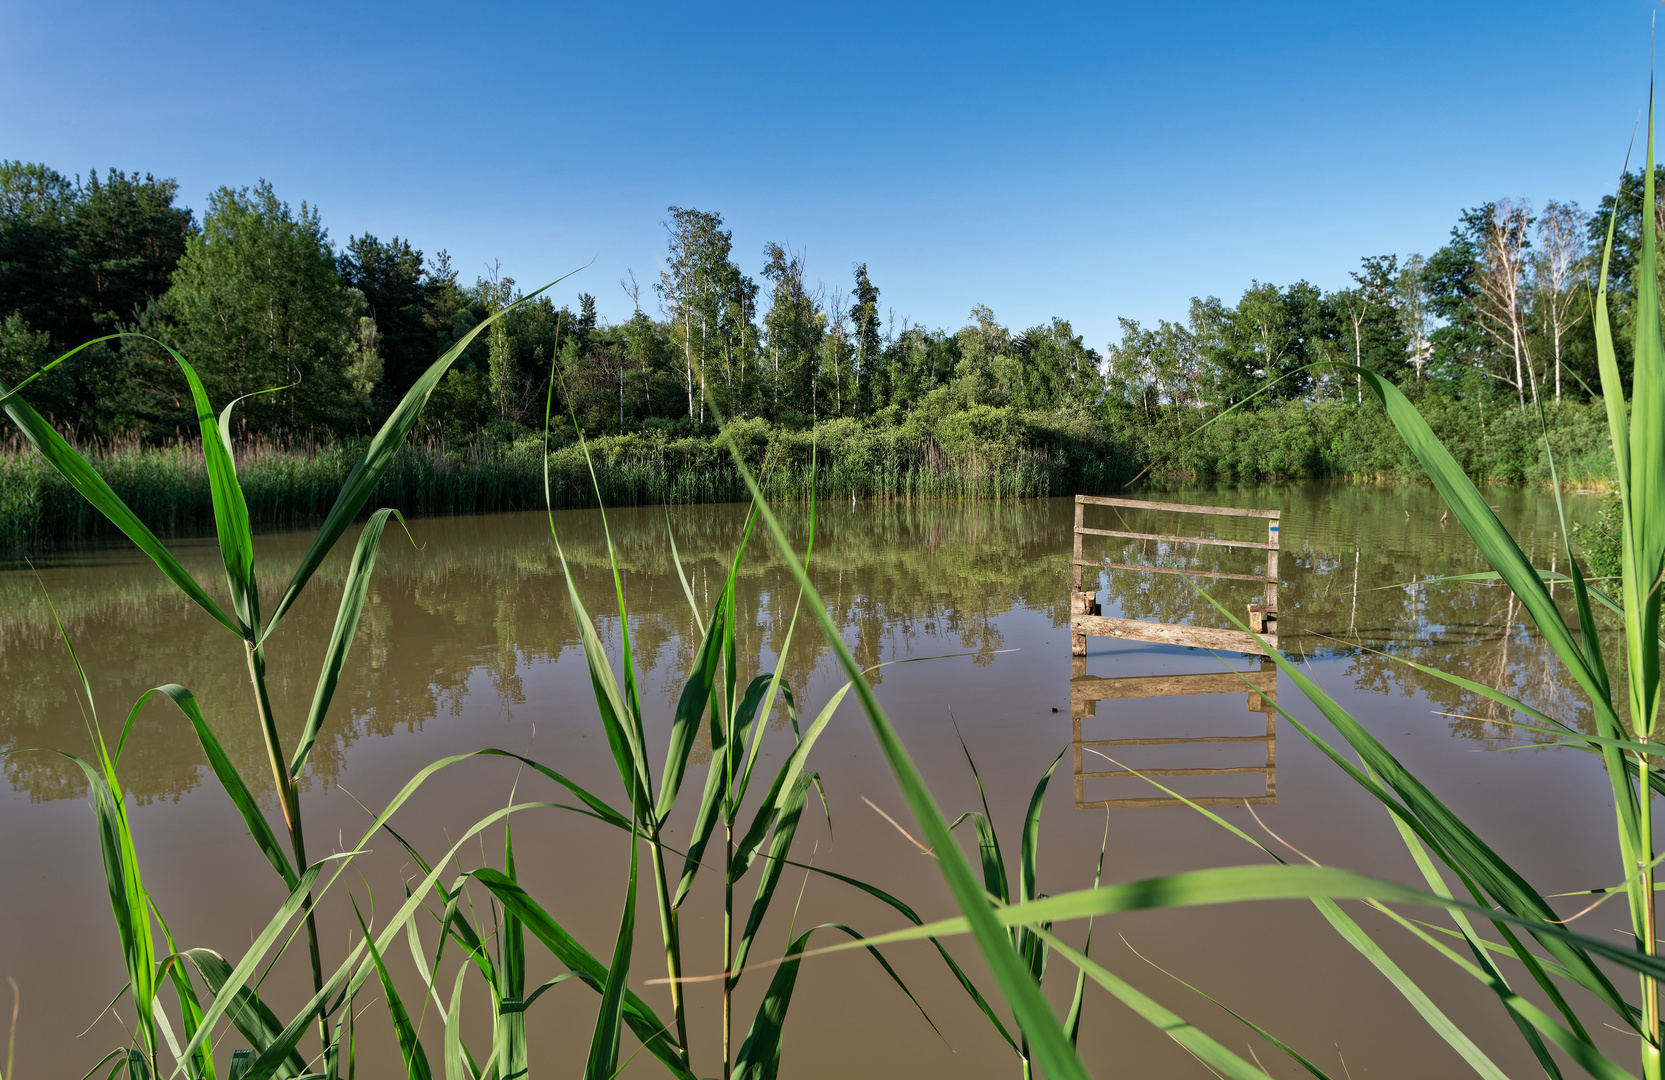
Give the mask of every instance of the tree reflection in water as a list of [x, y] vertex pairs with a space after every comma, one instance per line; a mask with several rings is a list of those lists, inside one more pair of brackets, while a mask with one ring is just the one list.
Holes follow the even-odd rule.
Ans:
[[[1412, 485], [1305, 484], [1162, 494], [1177, 501], [1283, 507], [1281, 644], [1292, 655], [1342, 655], [1360, 689], [1420, 698], [1450, 716], [1454, 735], [1493, 743], [1521, 741], [1478, 698], [1370, 650], [1423, 663], [1502, 688], [1558, 715], [1590, 722], [1574, 688], [1555, 682], [1543, 645], [1504, 589], [1474, 583], [1426, 585], [1427, 578], [1483, 570], [1467, 536], [1438, 524], [1444, 506], [1430, 488]], [[578, 655], [563, 582], [541, 513], [413, 521], [417, 545], [389, 536], [332, 716], [314, 753], [307, 783], [332, 786], [353, 743], [460, 714], [468, 700], [495, 694], [499, 716], [515, 716], [529, 672]], [[997, 650], [1067, 640], [1072, 502], [1063, 499], [822, 507], [811, 573], [862, 663], [949, 650], [968, 650], [988, 665]], [[54, 552], [34, 560], [89, 669], [99, 699], [117, 706], [162, 682], [181, 681], [195, 692], [240, 771], [257, 785], [265, 769], [256, 726], [244, 721], [244, 672], [206, 644], [210, 622], [132, 551], [112, 549]], [[620, 509], [610, 514], [631, 613], [632, 643], [666, 714], [697, 637], [671, 561], [666, 522], [670, 522], [698, 599], [720, 581], [744, 524], [744, 505]], [[20, 562], [0, 568], [0, 750], [45, 746], [84, 753], [86, 736], [72, 692], [74, 682], [32, 571]], [[333, 621], [345, 556], [323, 568], [324, 587], [309, 592], [271, 643], [269, 667], [280, 716], [298, 726], [311, 692], [310, 673]], [[199, 784], [203, 761], [188, 728], [157, 709], [142, 716], [123, 761], [123, 778], [140, 802], [176, 799]], [[754, 543], [740, 580], [742, 655], [754, 666], [771, 662], [790, 622], [796, 588], [765, 546]], [[1097, 584], [1105, 614], [1214, 625], [1223, 623], [1185, 578], [1110, 571]], [[593, 612], [611, 590], [598, 514], [574, 511], [555, 516]], [[1557, 525], [1551, 500], [1539, 493], [1492, 488], [1490, 496], [1528, 554], [1552, 551]], [[83, 782], [49, 754], [5, 758], [8, 783], [37, 802], [81, 795]], [[1244, 569], [1255, 553], [1217, 549], [1169, 551], [1142, 540], [1094, 554], [1126, 562]], [[786, 664], [794, 687], [830, 670], [818, 635], [798, 633]], [[282, 533], [260, 538], [260, 565], [277, 571], [294, 564], [305, 538]], [[203, 582], [220, 577], [213, 540], [180, 543], [181, 558]], [[1225, 581], [1209, 591], [1234, 614], [1256, 596], [1254, 583]], [[1173, 532], [1156, 516], [1124, 511], [1128, 531]], [[781, 508], [801, 545], [809, 535], [807, 506]], [[1594, 500], [1573, 498], [1574, 515], [1593, 517]], [[616, 642], [618, 627], [603, 619], [599, 630]]]

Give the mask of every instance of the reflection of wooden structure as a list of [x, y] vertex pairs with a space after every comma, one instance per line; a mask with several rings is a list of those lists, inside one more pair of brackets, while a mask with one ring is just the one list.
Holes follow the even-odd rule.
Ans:
[[[1266, 651], [1253, 635], [1237, 631], [1102, 616], [1095, 592], [1082, 590], [1082, 567], [1181, 575], [1197, 577], [1265, 582], [1265, 602], [1247, 605], [1249, 629], [1261, 634], [1273, 649], [1277, 647], [1279, 529], [1280, 511], [1176, 504], [1078, 495], [1076, 499], [1073, 545], [1073, 582], [1070, 606], [1073, 656], [1085, 656], [1088, 635], [1260, 654]], [[1083, 558], [1083, 536], [1097, 536], [1266, 551], [1266, 567], [1261, 575], [1123, 564]], [[1087, 528], [1084, 519], [1087, 505], [1131, 508], [1179, 513], [1268, 519], [1268, 537], [1265, 542], [1180, 536]]]
[[[1074, 796], [1076, 808], [1142, 808], [1186, 805], [1179, 799], [1163, 796], [1086, 800], [1085, 781], [1125, 778], [1137, 781], [1136, 773], [1161, 778], [1260, 774], [1264, 776], [1263, 794], [1247, 796], [1187, 795], [1194, 803], [1205, 805], [1275, 804], [1276, 800], [1276, 720], [1277, 670], [1270, 660], [1263, 659], [1259, 670], [1246, 672], [1226, 671], [1211, 674], [1105, 678], [1084, 675], [1085, 660], [1076, 659], [1070, 686]], [[1083, 739], [1082, 718], [1096, 716], [1097, 702], [1109, 700], [1246, 693], [1248, 711], [1265, 713], [1264, 735], [1095, 739]], [[1263, 743], [1265, 764], [1202, 768], [1114, 768], [1107, 759], [1123, 756], [1111, 748]], [[1094, 762], [1083, 761], [1093, 748], [1104, 748], [1093, 755]]]

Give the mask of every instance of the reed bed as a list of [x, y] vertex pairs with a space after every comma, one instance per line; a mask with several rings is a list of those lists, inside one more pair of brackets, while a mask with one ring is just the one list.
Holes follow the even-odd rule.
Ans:
[[[753, 461], [771, 500], [804, 502], [816, 491], [824, 497], [899, 500], [1043, 497], [1103, 486], [1126, 477], [1116, 464], [1074, 461], [1045, 447], [985, 445], [949, 450], [930, 440], [922, 444], [882, 431], [860, 432], [816, 453], [812, 434], [785, 434], [754, 446]], [[745, 501], [750, 496], [721, 438], [669, 439], [627, 435], [604, 437], [588, 444], [596, 467], [594, 479], [579, 445], [558, 446], [549, 455], [548, 505], [556, 509], [594, 507], [598, 488], [607, 506]], [[523, 439], [511, 442], [479, 441], [454, 448], [436, 441], [404, 445], [397, 451], [372, 500], [418, 516], [544, 509], [546, 496], [542, 440]], [[260, 438], [234, 447], [251, 526], [259, 532], [301, 528], [323, 521], [363, 446], [351, 443], [295, 444]], [[81, 449], [86, 460], [122, 500], [162, 536], [202, 535], [214, 531], [214, 508], [200, 444], [183, 442], [158, 448], [129, 443]], [[51, 543], [92, 541], [117, 535], [117, 530], [31, 447], [14, 445], [0, 452], [0, 548], [25, 549]]]
[[[1294, 403], [1208, 418], [1191, 410], [1105, 421], [987, 409], [884, 426], [832, 419], [804, 432], [773, 428], [755, 420], [735, 422], [718, 435], [673, 437], [659, 430], [590, 439], [594, 478], [576, 441], [555, 445], [549, 457], [549, 505], [559, 509], [594, 507], [598, 487], [607, 506], [743, 502], [751, 497], [727, 446], [731, 436], [766, 497], [777, 502], [823, 498], [892, 500], [1032, 498], [1113, 491], [1142, 471], [1159, 484], [1211, 479], [1246, 482], [1327, 477], [1372, 481], [1420, 479], [1423, 472], [1378, 404]], [[1440, 401], [1424, 406], [1427, 420], [1470, 477], [1545, 486], [1553, 454], [1563, 488], [1608, 491], [1615, 483], [1612, 451], [1600, 404], [1565, 403], [1546, 410], [1543, 428], [1511, 407], [1485, 414], [1473, 405]], [[373, 499], [417, 516], [543, 509], [545, 502], [542, 438], [480, 438], [468, 443], [412, 442], [400, 446]], [[252, 525], [260, 532], [302, 528], [321, 522], [365, 443], [353, 440], [321, 442], [253, 438], [234, 447]], [[208, 478], [199, 442], [155, 446], [125, 441], [78, 448], [97, 473], [161, 536], [204, 535], [215, 528]], [[94, 541], [115, 535], [115, 529], [30, 447], [15, 438], [0, 449], [0, 551]]]

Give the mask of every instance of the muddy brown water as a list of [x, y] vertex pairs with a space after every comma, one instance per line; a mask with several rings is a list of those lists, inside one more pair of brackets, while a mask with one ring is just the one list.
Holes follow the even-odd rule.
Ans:
[[[1116, 768], [1169, 770], [1167, 782], [1261, 837], [1245, 798], [1267, 828], [1317, 861], [1415, 882], [1416, 874], [1385, 814], [1260, 698], [1209, 680], [1228, 667], [1258, 673], [1257, 659], [1095, 638], [1073, 668], [1066, 620], [1072, 502], [1060, 500], [823, 507], [812, 570], [845, 639], [863, 663], [936, 657], [877, 670], [877, 693], [946, 812], [979, 807], [955, 725], [975, 758], [1015, 877], [1021, 818], [1036, 782], [1061, 751], [1042, 819], [1038, 884], [1048, 894], [1089, 886], [1102, 842], [1108, 882], [1266, 858], [1186, 807], [1137, 805], [1162, 794]], [[1526, 747], [1482, 701], [1367, 650], [1399, 655], [1503, 687], [1576, 723], [1586, 710], [1504, 589], [1476, 584], [1416, 585], [1426, 577], [1483, 570], [1473, 547], [1428, 487], [1309, 485], [1176, 493], [1177, 501], [1283, 509], [1280, 632], [1285, 650], [1547, 894], [1616, 880], [1610, 809], [1596, 759], [1570, 750]], [[618, 803], [618, 791], [545, 517], [531, 514], [413, 521], [416, 546], [390, 530], [345, 676], [306, 779], [305, 819], [314, 857], [352, 842], [368, 820], [418, 769], [446, 755], [499, 746], [539, 759]], [[1297, 1069], [1154, 964], [1234, 1007], [1334, 1071], [1360, 1076], [1463, 1075], [1466, 1069], [1394, 990], [1305, 903], [1260, 903], [1102, 918], [1093, 927], [1092, 954], [1122, 976], [1284, 1077]], [[85, 786], [74, 767], [51, 753], [9, 754], [0, 806], [0, 971], [20, 988], [15, 1078], [79, 1075], [124, 1039], [130, 1005], [99, 1014], [124, 981]], [[171, 681], [191, 687], [243, 775], [272, 802], [237, 643], [129, 549], [59, 553], [36, 564], [89, 673], [104, 730], [114, 732], [144, 689]], [[171, 704], [154, 702], [139, 718], [122, 762], [145, 880], [179, 942], [238, 956], [284, 895]], [[1017, 1060], [926, 945], [887, 950], [940, 1035], [864, 953], [807, 962], [788, 1016], [784, 1076], [1017, 1076]], [[697, 640], [665, 531], [672, 525], [700, 607], [709, 610], [744, 526], [744, 506], [617, 510], [612, 516], [655, 762], [662, 760], [670, 713]], [[817, 810], [799, 831], [796, 856], [879, 885], [930, 917], [953, 913], [935, 863], [863, 800], [914, 828], [862, 714], [847, 700], [814, 751], [832, 825]], [[0, 568], [0, 749], [89, 750], [73, 673], [30, 569]], [[597, 954], [612, 949], [629, 853], [614, 830], [561, 811], [527, 811], [514, 825], [519, 871], [530, 892]], [[560, 799], [551, 785], [498, 759], [473, 759], [437, 773], [398, 816], [403, 836], [433, 854], [510, 799]], [[1536, 1071], [1517, 1034], [1486, 992], [1383, 919], [1359, 908], [1354, 914], [1510, 1074]], [[286, 740], [292, 744], [309, 701], [345, 571], [334, 558], [272, 639], [268, 672]], [[1087, 990], [1081, 1050], [1097, 1076], [1206, 1076], [1185, 1052], [1100, 990]], [[833, 920], [872, 934], [901, 925], [891, 909], [834, 881], [792, 874], [783, 885], [753, 953], [780, 955], [790, 930]], [[738, 586], [744, 678], [776, 661], [797, 592], [763, 538], [754, 536]], [[321, 910], [326, 961], [343, 956], [353, 921], [346, 890], [381, 915], [396, 908], [416, 865], [384, 835]], [[581, 1070], [597, 998], [575, 981], [547, 993], [527, 1019], [537, 1074]], [[1224, 626], [1183, 577], [1108, 571], [1098, 581], [1105, 614]], [[620, 638], [598, 514], [555, 515], [585, 601], [616, 664]], [[1254, 552], [1090, 539], [1087, 550], [1119, 561], [1254, 572]], [[786, 658], [787, 680], [811, 716], [842, 683], [820, 634], [801, 621]], [[1548, 568], [1559, 543], [1553, 501], [1539, 494], [1496, 488], [1488, 494], [1527, 551]], [[710, 873], [699, 880], [682, 925], [689, 973], [721, 970], [721, 891]], [[1262, 522], [1092, 510], [1104, 528], [1251, 538]], [[720, 991], [703, 983], [690, 989], [690, 1037], [700, 1075], [719, 1073]], [[654, 905], [642, 895], [634, 987], [668, 1017]], [[368, 1076], [397, 1072], [397, 1049], [377, 1003], [362, 1026], [358, 1060]], [[299, 948], [268, 976], [264, 989], [286, 1016], [307, 994]], [[273, 592], [309, 539], [301, 533], [260, 537], [259, 557]], [[1071, 677], [1178, 677], [1086, 703]], [[770, 978], [756, 972], [737, 990], [737, 1046]], [[201, 581], [218, 576], [212, 540], [173, 545]], [[771, 774], [792, 744], [781, 714], [771, 717], [762, 762]], [[1043, 985], [1062, 1012], [1073, 988], [1073, 970], [1055, 959]], [[1284, 678], [1275, 700], [1329, 735], [1316, 710]], [[685, 833], [704, 775], [698, 746], [675, 824]], [[464, 1010], [476, 1045], [485, 1040], [486, 991], [473, 983]], [[501, 858], [500, 831], [462, 851], [464, 869]], [[1236, 612], [1258, 587], [1227, 580], [1211, 591]], [[995, 988], [964, 938], [948, 942], [987, 993]], [[1624, 916], [1604, 909], [1584, 928], [1607, 934]], [[533, 980], [559, 972], [534, 942]], [[423, 1030], [435, 1056], [440, 1030], [430, 1007]], [[789, 528], [807, 534], [805, 508], [787, 507]], [[394, 969], [413, 979], [408, 949], [399, 948]], [[1591, 500], [1573, 498], [1572, 516], [1591, 517]], [[643, 1055], [629, 1075], [661, 1071]]]

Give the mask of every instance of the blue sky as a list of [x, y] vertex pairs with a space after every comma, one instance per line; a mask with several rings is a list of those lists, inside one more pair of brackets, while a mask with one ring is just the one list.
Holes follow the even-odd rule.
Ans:
[[361, 232], [405, 236], [430, 255], [444, 247], [468, 282], [495, 260], [525, 287], [595, 261], [555, 294], [559, 303], [586, 289], [613, 320], [630, 314], [619, 278], [656, 279], [668, 204], [722, 212], [742, 268], [755, 275], [770, 240], [807, 250], [810, 277], [847, 290], [854, 262], [865, 261], [895, 319], [956, 328], [978, 302], [1016, 329], [1062, 315], [1098, 349], [1117, 335], [1116, 316], [1181, 318], [1193, 294], [1236, 299], [1252, 279], [1340, 286], [1363, 254], [1428, 252], [1442, 243], [1460, 208], [1503, 196], [1574, 199], [1591, 209], [1616, 178], [1646, 93], [1654, 2], [1358, 4], [592, 4], [575, 5], [2, 3], [0, 13], [0, 157], [43, 161], [69, 173], [112, 166], [176, 177], [199, 214], [212, 188], [269, 179], [284, 200], [316, 204], [336, 241]]

